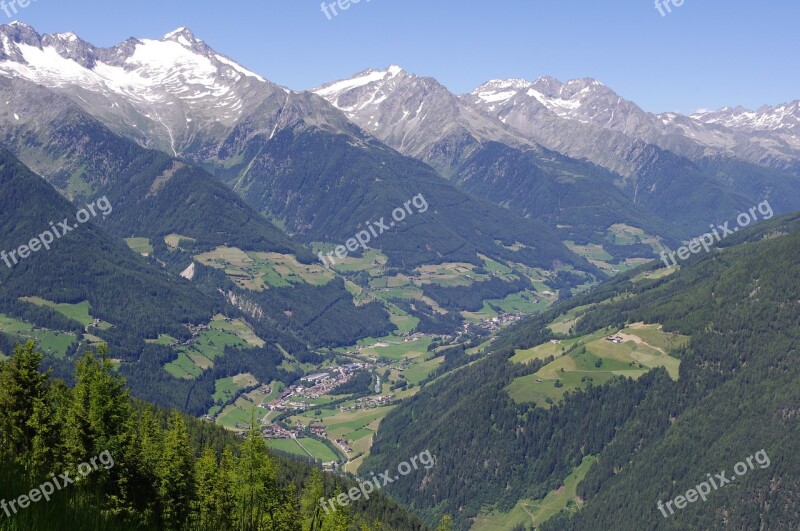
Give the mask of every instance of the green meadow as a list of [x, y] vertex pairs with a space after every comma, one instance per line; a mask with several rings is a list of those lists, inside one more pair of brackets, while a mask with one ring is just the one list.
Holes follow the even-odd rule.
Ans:
[[139, 254], [144, 255], [149, 255], [153, 253], [153, 248], [148, 238], [140, 237], [133, 237], [127, 238], [125, 240], [129, 248], [133, 251]]
[[[0, 315], [0, 331], [21, 341], [32, 340], [46, 353], [62, 359], [70, 347], [77, 338], [73, 335], [39, 328], [29, 323], [1, 314]], [[7, 356], [11, 353], [0, 353]]]
[[[618, 332], [603, 330], [581, 337], [563, 341], [559, 344], [547, 343], [530, 349], [517, 351], [511, 360], [518, 363], [526, 363], [536, 359], [545, 359], [549, 356], [555, 356], [555, 360], [547, 364], [535, 373], [513, 380], [505, 389], [516, 402], [532, 402], [546, 409], [561, 399], [565, 392], [602, 384], [617, 376], [636, 378], [657, 367], [664, 367], [673, 379], [678, 379], [680, 360], [670, 355], [672, 351], [686, 344], [688, 337], [663, 332], [658, 324], [648, 325], [636, 323]], [[613, 342], [606, 339], [610, 335], [618, 336], [621, 342]], [[576, 347], [567, 353], [563, 353], [571, 347]]]

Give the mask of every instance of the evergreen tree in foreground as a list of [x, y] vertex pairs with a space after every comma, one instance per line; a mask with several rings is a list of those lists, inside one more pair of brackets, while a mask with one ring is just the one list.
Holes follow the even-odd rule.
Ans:
[[[384, 529], [380, 522], [369, 525], [352, 515], [349, 507], [325, 514], [318, 501], [342, 491], [325, 493], [323, 474], [315, 468], [299, 490], [294, 482], [279, 481], [279, 463], [268, 453], [265, 441], [255, 425], [241, 444], [226, 444], [221, 448], [205, 443], [199, 447], [192, 445], [187, 419], [175, 411], [166, 416], [148, 406], [135, 407], [122, 378], [114, 370], [105, 346], [85, 355], [76, 365], [74, 390], [40, 371], [43, 356], [31, 342], [16, 348], [10, 359], [0, 363], [0, 495], [8, 501], [28, 492], [53, 475], [68, 470], [76, 480], [47, 501], [43, 500], [8, 518], [0, 513], [0, 529], [130, 529], [280, 531], [339, 531]], [[113, 458], [84, 476], [77, 474], [78, 466], [102, 455]]]

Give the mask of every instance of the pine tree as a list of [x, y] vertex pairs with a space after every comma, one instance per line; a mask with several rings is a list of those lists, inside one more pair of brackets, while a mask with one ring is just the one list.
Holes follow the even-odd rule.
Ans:
[[237, 508], [236, 485], [236, 462], [232, 451], [230, 447], [226, 447], [223, 452], [217, 471], [216, 479], [213, 491], [213, 519], [214, 529], [233, 529], [236, 521]]
[[300, 508], [300, 513], [302, 521], [302, 531], [314, 531], [319, 530], [322, 522], [322, 509], [320, 504], [324, 499], [324, 489], [322, 473], [316, 467], [306, 480], [304, 485]]
[[245, 530], [258, 530], [265, 521], [272, 522], [278, 502], [278, 491], [276, 481], [276, 468], [268, 454], [266, 444], [262, 436], [253, 423], [247, 438], [243, 443], [237, 469], [237, 482], [238, 500], [241, 518]]
[[169, 529], [180, 528], [186, 521], [190, 513], [192, 499], [194, 491], [194, 463], [186, 424], [179, 412], [174, 412], [170, 419], [168, 430], [164, 438], [164, 444], [158, 474], [159, 482], [158, 495], [161, 505], [161, 520], [164, 526]]
[[143, 526], [152, 524], [162, 511], [158, 490], [160, 486], [158, 471], [162, 461], [164, 434], [150, 408], [144, 408], [132, 423], [135, 427], [125, 452], [126, 457], [119, 472], [122, 476], [120, 482], [119, 510]]
[[[336, 510], [331, 511], [323, 517], [323, 522], [321, 527], [321, 531], [348, 531], [351, 524], [350, 511], [349, 506], [339, 506], [337, 503]], [[341, 489], [337, 489], [334, 498], [341, 494]]]
[[76, 382], [72, 403], [67, 416], [66, 435], [68, 458], [77, 463], [107, 451], [118, 456], [123, 453], [131, 416], [131, 407], [129, 394], [125, 386], [125, 380], [115, 372], [109, 359], [107, 346], [103, 345], [97, 350], [96, 354], [88, 353], [76, 364]]
[[298, 509], [299, 501], [295, 484], [291, 483], [282, 494], [282, 501], [275, 510], [274, 517], [270, 529], [277, 531], [295, 531], [299, 528], [301, 521], [300, 513]]
[[219, 472], [216, 455], [212, 449], [206, 448], [201, 457], [196, 461], [194, 474], [195, 478], [196, 494], [192, 510], [195, 520], [199, 527], [206, 529], [210, 529], [214, 526], [215, 512], [215, 484]]
[[451, 531], [453, 527], [453, 521], [451, 515], [444, 515], [441, 520], [437, 528], [437, 531]]
[[64, 451], [62, 443], [63, 437], [62, 429], [66, 421], [67, 405], [71, 397], [71, 392], [62, 381], [54, 381], [48, 385], [47, 391], [44, 399], [37, 398], [34, 403], [32, 416], [28, 423], [35, 431], [31, 452], [30, 461], [31, 468], [33, 473], [40, 476], [52, 470], [61, 469], [66, 465]]
[[[46, 433], [48, 426], [41, 421], [48, 398], [48, 384], [49, 374], [40, 373], [40, 369], [43, 353], [36, 351], [34, 342], [30, 341], [16, 348], [10, 360], [0, 367], [0, 434], [3, 452], [17, 462], [23, 465], [30, 471], [31, 455], [37, 435], [47, 437]], [[43, 456], [39, 455], [36, 459], [41, 460]]]

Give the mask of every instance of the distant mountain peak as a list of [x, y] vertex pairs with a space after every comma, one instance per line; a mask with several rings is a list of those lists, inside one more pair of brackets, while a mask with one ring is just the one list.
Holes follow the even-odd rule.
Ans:
[[754, 110], [742, 106], [730, 107], [724, 107], [716, 111], [710, 110], [699, 111], [692, 114], [691, 118], [707, 124], [721, 125], [737, 131], [788, 131], [792, 132], [800, 130], [800, 100], [774, 106], [764, 105]]
[[384, 69], [377, 69], [371, 68], [358, 73], [352, 77], [347, 79], [324, 84], [318, 88], [313, 90], [314, 93], [326, 99], [335, 101], [338, 95], [349, 92], [355, 89], [366, 87], [379, 82], [385, 82], [395, 78], [408, 75], [400, 66], [395, 65], [391, 65]]
[[173, 41], [188, 47], [192, 47], [193, 45], [202, 44], [202, 40], [196, 38], [192, 30], [186, 27], [180, 27], [166, 34], [162, 37], [161, 41]]

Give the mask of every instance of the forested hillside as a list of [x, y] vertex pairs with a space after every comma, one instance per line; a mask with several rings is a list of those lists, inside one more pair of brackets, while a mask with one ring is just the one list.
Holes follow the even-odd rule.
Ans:
[[[163, 333], [184, 335], [182, 323], [207, 321], [218, 310], [220, 302], [205, 296], [164, 272], [149, 266], [143, 259], [132, 254], [128, 248], [95, 224], [87, 223], [54, 240], [50, 250], [43, 249], [12, 267], [0, 266], [1, 311], [7, 314], [30, 318], [38, 325], [64, 331], [84, 328], [76, 322], [69, 322], [53, 310], [19, 301], [19, 297], [38, 297], [63, 303], [88, 301], [95, 317], [114, 324], [116, 328], [98, 332], [115, 350], [115, 355], [126, 360], [138, 355], [137, 341]], [[0, 154], [0, 201], [4, 214], [0, 222], [0, 248], [10, 252], [52, 227], [49, 223], [67, 220], [70, 228], [75, 224], [75, 209], [45, 182], [21, 164], [6, 151]], [[101, 215], [92, 221], [99, 224], [104, 220]], [[151, 297], [141, 296], [146, 293], [159, 294]]]
[[621, 176], [585, 161], [577, 161], [547, 150], [530, 150], [526, 151], [495, 142], [489, 142], [461, 163], [453, 177], [464, 189], [509, 208], [523, 216], [529, 216], [549, 224], [558, 226], [563, 239], [609, 245], [605, 240], [606, 229], [616, 223], [624, 223], [644, 229], [648, 233], [661, 235], [667, 243], [673, 242], [682, 231], [631, 200], [614, 182]]
[[[600, 458], [577, 488], [585, 505], [570, 519], [576, 507], [546, 523], [546, 529], [709, 529], [727, 526], [747, 529], [796, 527], [800, 521], [794, 502], [798, 492], [798, 425], [796, 421], [800, 375], [796, 366], [800, 296], [796, 280], [800, 271], [800, 218], [790, 215], [738, 235], [712, 254], [696, 258], [679, 271], [662, 278], [647, 279], [642, 270], [623, 275], [587, 294], [513, 327], [494, 344], [490, 356], [425, 386], [422, 392], [390, 414], [382, 425], [366, 466], [379, 467], [402, 451], [426, 444], [443, 464], [424, 485], [397, 485], [392, 492], [419, 508], [431, 521], [439, 511], [459, 510], [459, 525], [466, 529], [470, 518], [489, 507], [508, 512], [521, 499], [539, 499], [558, 488], [568, 473], [590, 455]], [[690, 343], [671, 352], [681, 360], [677, 380], [659, 368], [635, 379], [620, 377], [567, 392], [552, 405], [515, 400], [507, 394], [510, 381], [538, 383], [523, 378], [562, 358], [576, 356], [572, 349], [519, 364], [516, 360], [531, 348], [553, 340], [566, 342], [597, 331], [611, 333], [635, 323], [660, 324], [664, 333], [691, 336]], [[666, 519], [655, 506], [687, 491], [712, 473], [727, 469], [763, 449], [771, 457], [771, 466], [742, 477], [735, 485], [714, 492], [705, 503], [695, 503]], [[567, 335], [552, 333], [551, 326], [570, 310], [579, 310], [577, 321]]]
[[[165, 267], [177, 276], [195, 261], [195, 255], [221, 248], [251, 252], [269, 252], [295, 257], [300, 265], [316, 263], [317, 259], [307, 248], [292, 239], [251, 207], [233, 191], [204, 170], [158, 151], [145, 149], [132, 141], [116, 135], [65, 97], [53, 93], [41, 87], [30, 87], [17, 81], [3, 78], [0, 82], [0, 94], [10, 102], [30, 108], [30, 118], [24, 122], [0, 123], [0, 130], [8, 140], [6, 144], [13, 153], [76, 204], [105, 195], [115, 210], [103, 222], [108, 231], [120, 238], [135, 238], [146, 241], [149, 261], [156, 267]], [[271, 337], [276, 329], [309, 345], [322, 346], [350, 344], [363, 337], [383, 334], [392, 328], [386, 312], [377, 305], [354, 306], [350, 295], [338, 281], [324, 286], [302, 284], [281, 286], [258, 301], [260, 319], [253, 319], [260, 332]], [[223, 276], [207, 275], [197, 285], [211, 298], [221, 299], [219, 290], [235, 293], [240, 297], [262, 297], [244, 292]], [[296, 312], [302, 319], [286, 319], [285, 311]], [[164, 242], [174, 237], [177, 244], [170, 246]], [[323, 321], [325, 325], [311, 325], [312, 321]]]

